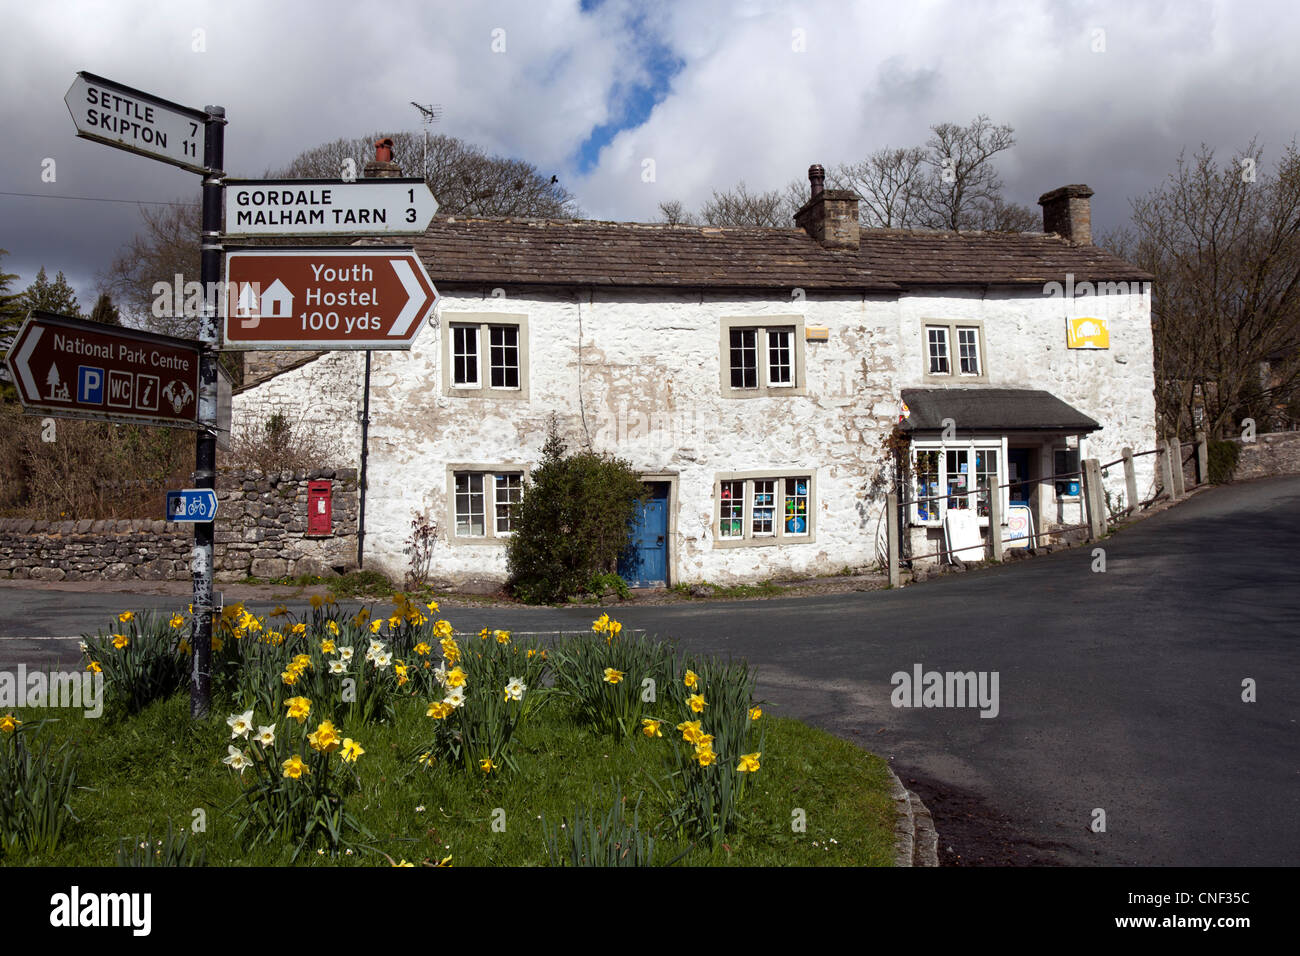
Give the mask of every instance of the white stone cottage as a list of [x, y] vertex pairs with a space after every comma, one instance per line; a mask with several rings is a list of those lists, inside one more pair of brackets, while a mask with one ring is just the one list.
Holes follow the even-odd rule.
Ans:
[[[442, 586], [504, 581], [511, 510], [538, 459], [553, 413], [570, 444], [627, 458], [653, 488], [626, 575], [637, 584], [751, 582], [788, 575], [819, 575], [876, 564], [883, 548], [882, 516], [894, 459], [881, 443], [901, 421], [911, 440], [910, 496], [968, 490], [967, 496], [908, 508], [912, 554], [934, 551], [949, 507], [987, 516], [978, 488], [1061, 474], [1064, 478], [1002, 490], [1004, 504], [1023, 498], [1039, 530], [1082, 520], [1075, 472], [1081, 457], [1117, 458], [1123, 446], [1149, 450], [1156, 441], [1149, 274], [1091, 245], [1087, 187], [1069, 186], [1044, 196], [1045, 232], [1028, 234], [942, 233], [859, 229], [855, 195], [822, 188], [821, 167], [811, 168], [812, 196], [790, 229], [690, 227], [628, 223], [439, 217], [414, 243], [443, 298], [409, 351], [375, 351], [369, 369], [369, 425], [362, 454], [365, 353], [341, 351], [301, 357], [235, 394], [235, 428], [255, 426], [277, 410], [335, 438], [344, 451], [338, 464], [364, 469], [362, 565], [402, 578], [413, 514], [427, 515], [439, 527], [431, 574]], [[1140, 494], [1152, 487], [1154, 458], [1138, 458]], [[1123, 495], [1122, 470], [1111, 469], [1107, 489]]]

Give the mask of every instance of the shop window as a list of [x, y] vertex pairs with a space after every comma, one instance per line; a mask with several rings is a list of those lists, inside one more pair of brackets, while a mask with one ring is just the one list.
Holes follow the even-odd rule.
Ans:
[[781, 475], [774, 473], [760, 473], [750, 476], [728, 476], [716, 482], [717, 522], [716, 543], [722, 545], [748, 544], [752, 545], [811, 540], [813, 536], [814, 478], [812, 474]]

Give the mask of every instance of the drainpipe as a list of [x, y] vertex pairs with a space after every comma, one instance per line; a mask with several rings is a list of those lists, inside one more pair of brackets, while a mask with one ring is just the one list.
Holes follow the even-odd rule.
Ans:
[[371, 351], [366, 349], [363, 394], [363, 405], [361, 419], [361, 443], [360, 456], [358, 525], [357, 562], [359, 570], [364, 568], [365, 505], [366, 501], [368, 449], [368, 435], [370, 392]]

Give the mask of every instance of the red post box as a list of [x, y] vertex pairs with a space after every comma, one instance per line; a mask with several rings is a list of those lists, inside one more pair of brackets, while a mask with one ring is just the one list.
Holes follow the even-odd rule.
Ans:
[[307, 534], [312, 535], [328, 535], [332, 533], [332, 483], [328, 481], [308, 481], [308, 513]]

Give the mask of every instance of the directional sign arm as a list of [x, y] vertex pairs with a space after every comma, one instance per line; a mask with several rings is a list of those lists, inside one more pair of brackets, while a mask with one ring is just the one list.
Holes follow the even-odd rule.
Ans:
[[27, 335], [14, 360], [14, 370], [33, 400], [38, 400], [41, 392], [30, 367], [31, 357], [45, 328], [37, 326]]
[[419, 315], [428, 298], [416, 278], [410, 263], [403, 259], [393, 259], [391, 264], [399, 279], [407, 296], [406, 304], [396, 318], [392, 327], [387, 334], [391, 336], [405, 336], [409, 330], [412, 323]]

